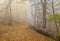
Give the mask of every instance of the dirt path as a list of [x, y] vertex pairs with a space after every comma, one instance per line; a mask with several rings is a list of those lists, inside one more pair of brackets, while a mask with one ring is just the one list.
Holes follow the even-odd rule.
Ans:
[[20, 24], [16, 25], [18, 24], [12, 26], [4, 25], [0, 25], [0, 41], [53, 41], [53, 40], [39, 33], [38, 33], [32, 29], [30, 28], [28, 28], [30, 27], [24, 24]]

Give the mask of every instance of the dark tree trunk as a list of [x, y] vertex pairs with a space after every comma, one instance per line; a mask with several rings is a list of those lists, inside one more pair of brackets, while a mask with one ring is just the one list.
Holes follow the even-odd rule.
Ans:
[[54, 5], [53, 0], [52, 1], [52, 9], [54, 17], [54, 21], [56, 26], [57, 31], [57, 35], [59, 32], [59, 28], [58, 28], [56, 19], [55, 14]]
[[42, 5], [43, 15], [43, 28], [46, 28], [46, 0], [44, 0], [44, 2], [41, 0]]

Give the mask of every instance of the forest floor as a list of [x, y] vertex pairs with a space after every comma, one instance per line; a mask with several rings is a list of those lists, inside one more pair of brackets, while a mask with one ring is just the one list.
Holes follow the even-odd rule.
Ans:
[[24, 24], [15, 24], [11, 26], [0, 24], [0, 41], [53, 41], [55, 40], [51, 39], [50, 38], [43, 35], [30, 28], [29, 27], [28, 25]]

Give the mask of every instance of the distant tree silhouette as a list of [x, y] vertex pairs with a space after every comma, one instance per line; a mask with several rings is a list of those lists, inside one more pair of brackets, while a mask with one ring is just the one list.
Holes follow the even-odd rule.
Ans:
[[[9, 0], [8, 5], [6, 7], [6, 11], [5, 16], [3, 21], [3, 23], [5, 19], [8, 18], [7, 21], [8, 19], [8, 25], [12, 25], [12, 21], [11, 17], [12, 19], [11, 8], [11, 4], [12, 0]], [[8, 17], [7, 18], [7, 16], [8, 16]]]

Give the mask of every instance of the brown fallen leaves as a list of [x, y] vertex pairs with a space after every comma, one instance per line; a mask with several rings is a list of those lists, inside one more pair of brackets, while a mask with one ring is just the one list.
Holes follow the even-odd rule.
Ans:
[[53, 40], [39, 33], [38, 33], [32, 29], [31, 28], [30, 29], [28, 25], [24, 24], [15, 24], [11, 26], [5, 25], [0, 25], [0, 41], [53, 41]]

